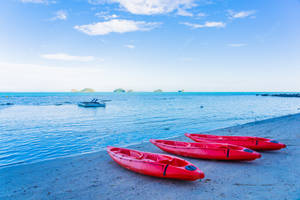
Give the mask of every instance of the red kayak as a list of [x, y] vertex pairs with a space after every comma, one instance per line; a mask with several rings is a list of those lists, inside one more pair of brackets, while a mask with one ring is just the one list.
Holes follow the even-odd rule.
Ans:
[[153, 140], [153, 139], [149, 141], [158, 147], [163, 150], [167, 152], [183, 156], [197, 158], [205, 159], [224, 160], [238, 160], [242, 161], [249, 160], [254, 160], [261, 157], [260, 154], [252, 150], [240, 146], [218, 143], [193, 143], [177, 141], [163, 140]]
[[147, 175], [152, 176], [163, 178], [181, 179], [182, 180], [195, 181], [195, 180], [204, 178], [204, 173], [199, 169], [189, 162], [185, 160], [172, 156], [161, 154], [151, 153], [134, 150], [123, 148], [112, 147], [108, 146], [107, 150], [112, 159], [116, 162], [123, 167], [135, 172]]
[[197, 142], [209, 142], [224, 143], [236, 145], [246, 147], [255, 150], [278, 150], [286, 147], [286, 145], [278, 142], [274, 140], [259, 137], [241, 136], [218, 136], [214, 135], [196, 134], [190, 134], [186, 133], [185, 136], [186, 136], [193, 140]]

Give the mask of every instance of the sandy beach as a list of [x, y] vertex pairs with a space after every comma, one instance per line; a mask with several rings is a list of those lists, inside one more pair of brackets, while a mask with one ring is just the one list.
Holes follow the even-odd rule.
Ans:
[[[165, 199], [203, 199], [207, 200], [214, 199], [268, 199], [279, 200], [300, 198], [300, 149], [300, 114], [296, 114], [260, 121], [223, 129], [211, 131], [208, 133], [224, 135], [249, 135], [272, 138], [287, 144], [287, 148], [279, 151], [269, 152], [262, 152], [262, 158], [251, 162], [226, 162], [185, 158], [199, 167], [206, 175], [205, 179], [193, 182], [188, 182], [155, 178], [134, 173], [124, 169], [111, 160], [105, 151], [45, 161], [32, 164], [8, 167], [0, 169], [0, 200], [17, 199], [101, 199]], [[129, 148], [152, 152], [163, 153], [160, 149], [149, 143], [144, 143], [128, 147]], [[173, 139], [187, 141], [192, 141], [183, 136]]]

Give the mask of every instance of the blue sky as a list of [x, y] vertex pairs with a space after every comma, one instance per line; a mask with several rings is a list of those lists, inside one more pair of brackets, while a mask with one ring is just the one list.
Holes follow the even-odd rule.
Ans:
[[0, 4], [0, 91], [68, 91], [74, 88], [79, 89], [90, 87], [100, 91], [109, 91], [120, 87], [137, 91], [151, 91], [158, 88], [168, 91], [183, 89], [187, 91], [299, 91], [300, 75], [300, 1], [295, 0], [177, 0], [6, 0]]

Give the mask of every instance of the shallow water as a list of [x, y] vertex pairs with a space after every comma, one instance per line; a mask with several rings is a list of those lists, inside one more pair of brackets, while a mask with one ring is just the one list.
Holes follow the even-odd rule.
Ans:
[[[0, 167], [21, 163], [25, 163], [101, 150], [108, 145], [124, 146], [149, 140], [151, 138], [167, 138], [181, 135], [186, 132], [200, 132], [283, 115], [297, 113], [300, 107], [300, 98], [288, 98], [255, 96], [255, 93], [120, 93], [94, 93], [90, 94], [72, 93], [0, 93], [0, 104], [11, 103], [15, 105], [0, 105]], [[78, 102], [89, 100], [93, 98], [110, 99], [106, 108], [84, 108], [76, 106]]]

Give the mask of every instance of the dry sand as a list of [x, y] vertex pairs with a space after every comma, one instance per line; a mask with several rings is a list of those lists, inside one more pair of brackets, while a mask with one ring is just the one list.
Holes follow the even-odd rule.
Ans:
[[[32, 164], [9, 167], [0, 169], [0, 200], [13, 199], [80, 199], [84, 200], [93, 199], [135, 199], [161, 199], [165, 200], [172, 199], [202, 199], [206, 200], [215, 199], [254, 199], [281, 200], [300, 199], [300, 114], [286, 116], [213, 131], [209, 133], [224, 135], [252, 135], [273, 138], [288, 145], [286, 149], [274, 152], [262, 152], [262, 158], [251, 162], [228, 162], [201, 160], [186, 158], [205, 172], [206, 178], [200, 181], [188, 182], [155, 178], [137, 174], [122, 168], [114, 162], [111, 159], [105, 151], [46, 161]], [[161, 153], [163, 152], [150, 143], [145, 143], [133, 146], [129, 148]], [[191, 141], [183, 136], [174, 139], [180, 140]]]

